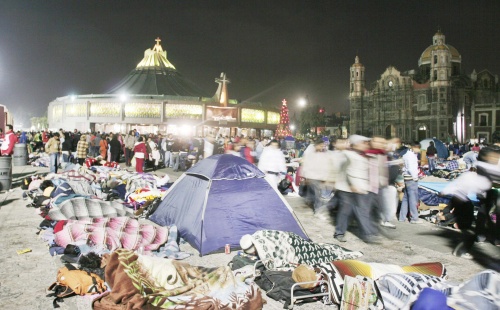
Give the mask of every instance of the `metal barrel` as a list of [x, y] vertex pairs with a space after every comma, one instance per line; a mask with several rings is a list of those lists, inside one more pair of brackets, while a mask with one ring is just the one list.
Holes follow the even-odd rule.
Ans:
[[12, 181], [12, 158], [7, 156], [1, 156], [0, 159], [0, 191], [7, 191], [11, 189]]
[[27, 153], [27, 145], [23, 143], [17, 143], [16, 145], [15, 143], [14, 151], [12, 156], [13, 160], [12, 159], [12, 164], [17, 167], [19, 166], [23, 166], [27, 165], [28, 154]]

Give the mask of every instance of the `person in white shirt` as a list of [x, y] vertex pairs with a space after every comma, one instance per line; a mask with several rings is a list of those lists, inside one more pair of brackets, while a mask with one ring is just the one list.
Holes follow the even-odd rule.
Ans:
[[287, 170], [285, 157], [282, 152], [279, 148], [279, 142], [276, 140], [272, 140], [269, 145], [270, 146], [265, 147], [262, 153], [258, 164], [258, 168], [266, 174], [266, 178], [271, 185], [276, 188], [281, 178], [281, 174], [285, 174]]
[[406, 152], [403, 157], [404, 165], [403, 172], [403, 176], [405, 183], [404, 193], [399, 216], [399, 222], [405, 222], [408, 218], [408, 211], [410, 214], [410, 223], [415, 224], [424, 223], [419, 218], [417, 206], [419, 200], [418, 191], [418, 160], [417, 155], [420, 151], [420, 144], [417, 142], [413, 142], [411, 149]]

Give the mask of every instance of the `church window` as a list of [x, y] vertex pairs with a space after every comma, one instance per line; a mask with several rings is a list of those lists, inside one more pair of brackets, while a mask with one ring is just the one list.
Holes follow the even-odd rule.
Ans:
[[351, 92], [355, 91], [354, 90], [354, 83], [351, 83]]
[[486, 79], [485, 78], [483, 85], [484, 83], [484, 88], [488, 88], [489, 84], [488, 82], [490, 82]]
[[440, 123], [441, 126], [444, 126], [445, 125], [445, 121], [443, 120], [441, 120]]
[[479, 126], [488, 126], [488, 114], [484, 113], [480, 114], [479, 115]]
[[354, 75], [354, 72], [352, 70], [351, 72], [351, 76], [353, 79]]
[[433, 81], [436, 81], [437, 79], [437, 70], [434, 70], [433, 77]]
[[357, 70], [356, 72], [356, 76], [359, 76], [359, 72]]
[[437, 64], [438, 60], [438, 59], [437, 55], [434, 55], [434, 64]]
[[426, 99], [425, 93], [417, 97], [417, 110], [419, 111], [423, 111], [427, 110]]

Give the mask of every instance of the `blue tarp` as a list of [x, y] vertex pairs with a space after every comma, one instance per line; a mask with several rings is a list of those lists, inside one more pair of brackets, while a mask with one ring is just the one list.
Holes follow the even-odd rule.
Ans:
[[[450, 182], [422, 182], [418, 182], [419, 187], [426, 188], [434, 191], [438, 193], [442, 191], [444, 188], [450, 184]], [[469, 194], [468, 197], [473, 203], [478, 203], [479, 201], [476, 195], [474, 194]]]
[[293, 232], [306, 239], [309, 239], [297, 221], [290, 207], [279, 193], [271, 187], [260, 170], [244, 159], [233, 155], [221, 154], [212, 156], [201, 161], [181, 176], [169, 190], [158, 208], [149, 219], [162, 226], [169, 226], [176, 225], [179, 230], [180, 236], [203, 255], [220, 251], [228, 244], [233, 248], [239, 248], [239, 241], [244, 234], [252, 234], [258, 230], [269, 229]]

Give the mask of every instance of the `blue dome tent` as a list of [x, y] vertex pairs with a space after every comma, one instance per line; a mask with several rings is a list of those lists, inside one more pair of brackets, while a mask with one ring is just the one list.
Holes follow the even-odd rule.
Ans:
[[421, 150], [427, 150], [430, 141], [433, 141], [435, 146], [437, 150], [437, 155], [439, 158], [443, 158], [445, 159], [449, 157], [449, 153], [447, 148], [442, 141], [439, 140], [435, 138], [428, 138], [426, 139], [425, 139], [420, 142]]
[[281, 194], [267, 182], [262, 171], [244, 159], [233, 155], [225, 154], [217, 154], [209, 157], [201, 161], [186, 172], [174, 183], [157, 209], [149, 219], [162, 226], [176, 225], [182, 238], [199, 251], [201, 255], [222, 251], [227, 243], [233, 248], [239, 248], [239, 242], [241, 237], [246, 234], [252, 234], [258, 230], [269, 229], [293, 232], [304, 238], [309, 239], [296, 217], [291, 208]]

